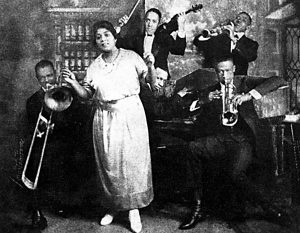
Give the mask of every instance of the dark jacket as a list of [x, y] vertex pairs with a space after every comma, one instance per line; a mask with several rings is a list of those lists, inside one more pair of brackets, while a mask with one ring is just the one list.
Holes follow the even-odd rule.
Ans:
[[[65, 110], [61, 112], [53, 112], [52, 119], [51, 123], [54, 123], [54, 127], [49, 136], [49, 140], [54, 140], [74, 141], [74, 137], [79, 138], [78, 132], [88, 119], [88, 115], [87, 111], [86, 106], [81, 103], [75, 98], [74, 98], [72, 103], [70, 107]], [[29, 125], [28, 125], [30, 135], [33, 134], [38, 117], [41, 110], [42, 106], [44, 106], [43, 116], [47, 118], [49, 117], [51, 111], [45, 106], [44, 101], [45, 92], [40, 89], [39, 91], [35, 92], [32, 96], [27, 99], [26, 108], [27, 116]]]
[[[219, 117], [220, 111], [222, 104], [222, 100], [214, 100], [210, 102], [208, 100], [208, 96], [209, 92], [219, 89], [220, 91], [220, 84], [218, 83], [209, 87], [200, 94], [199, 99], [202, 104], [202, 111], [198, 119], [199, 126], [204, 136], [218, 134], [218, 130], [220, 129], [221, 121], [218, 117]], [[244, 133], [253, 137], [253, 141], [256, 146], [256, 150], [257, 154], [264, 153], [262, 152], [266, 147], [262, 148], [261, 146], [265, 140], [265, 136], [266, 132], [264, 131], [265, 127], [259, 119], [254, 106], [253, 101], [249, 101], [244, 103], [238, 107], [239, 121], [244, 121], [250, 131]], [[262, 78], [243, 76], [235, 76], [234, 80], [234, 84], [236, 88], [236, 93], [247, 93], [251, 90], [254, 89], [258, 92], [263, 96], [272, 91], [282, 86], [286, 85], [285, 80], [279, 77], [275, 76], [268, 78]], [[268, 136], [267, 140], [270, 138]]]
[[[155, 58], [155, 62], [154, 67], [159, 67], [165, 70], [169, 73], [168, 62], [168, 57], [169, 53], [177, 55], [184, 55], [185, 50], [186, 46], [186, 38], [181, 38], [177, 36], [175, 40], [171, 35], [164, 32], [156, 33], [153, 41], [152, 48], [152, 53]], [[154, 103], [154, 99], [153, 94], [147, 85], [148, 84], [141, 84], [140, 97], [144, 107], [149, 128], [151, 128], [153, 124], [154, 115], [154, 111], [153, 107]], [[117, 40], [117, 47], [133, 50], [137, 53], [142, 57], [144, 52], [144, 34], [136, 35], [131, 37], [123, 38], [119, 37]]]
[[[76, 163], [78, 156], [82, 156], [84, 162], [85, 161], [90, 149], [90, 144], [85, 141], [87, 137], [91, 140], [87, 133], [87, 124], [90, 112], [87, 105], [82, 103], [74, 96], [72, 103], [67, 109], [61, 112], [53, 112], [51, 123], [54, 123], [54, 127], [49, 132], [48, 139], [46, 143], [43, 160], [43, 166], [41, 170], [41, 178], [39, 181], [39, 186], [47, 183], [48, 181], [60, 183], [63, 186], [57, 187], [56, 185], [55, 189], [63, 189], [67, 187], [67, 182], [61, 181], [64, 180], [67, 173], [73, 171], [73, 165], [77, 165]], [[28, 128], [29, 134], [26, 140], [26, 151], [29, 151], [30, 145], [38, 118], [38, 117], [43, 105], [43, 111], [42, 116], [48, 120], [51, 112], [44, 104], [44, 100], [45, 92], [41, 89], [27, 99], [26, 108], [28, 123]], [[25, 175], [29, 180], [34, 180], [42, 152], [42, 148], [45, 141], [46, 125], [44, 124], [39, 126], [39, 130], [44, 133], [39, 137], [35, 137], [28, 165], [28, 168]], [[83, 171], [76, 170], [77, 174]]]
[[[186, 38], [180, 38], [178, 35], [175, 40], [171, 35], [164, 32], [156, 33], [153, 41], [152, 48], [152, 53], [155, 58], [155, 62], [154, 66], [159, 67], [169, 72], [168, 65], [168, 57], [169, 53], [177, 55], [184, 55], [185, 50], [186, 46]], [[117, 46], [123, 48], [132, 50], [139, 54], [142, 58], [144, 51], [143, 47], [144, 43], [144, 34], [139, 34], [141, 35], [137, 35], [130, 37], [126, 38], [118, 38], [117, 42]]]
[[[204, 68], [212, 68], [214, 59], [220, 57], [230, 54], [231, 45], [231, 41], [229, 37], [224, 33], [217, 36], [212, 37], [208, 40], [203, 41], [199, 41], [199, 37], [202, 35], [198, 35], [193, 42], [197, 49], [204, 57], [204, 65], [203, 63]], [[247, 75], [248, 67], [250, 62], [254, 61], [257, 57], [258, 43], [255, 41], [243, 35], [237, 42], [235, 49], [231, 50], [236, 68], [235, 75]]]

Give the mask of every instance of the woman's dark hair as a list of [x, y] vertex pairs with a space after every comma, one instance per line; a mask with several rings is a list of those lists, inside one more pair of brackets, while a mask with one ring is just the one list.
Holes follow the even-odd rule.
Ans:
[[111, 32], [115, 39], [117, 34], [115, 29], [113, 25], [109, 22], [104, 20], [101, 21], [99, 21], [95, 23], [94, 24], [92, 28], [93, 38], [92, 37], [93, 41], [92, 40], [93, 44], [94, 45], [96, 46], [96, 34], [98, 29], [100, 28], [104, 28]]
[[145, 15], [146, 15], [150, 12], [152, 12], [156, 13], [159, 17], [159, 22], [161, 19], [162, 15], [160, 11], [156, 8], [151, 8], [148, 10], [147, 11]]

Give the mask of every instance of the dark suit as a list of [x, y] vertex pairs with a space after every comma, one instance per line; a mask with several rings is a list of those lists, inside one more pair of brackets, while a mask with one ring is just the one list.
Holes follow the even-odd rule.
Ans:
[[[264, 196], [259, 193], [257, 188], [248, 178], [247, 171], [253, 160], [254, 155], [259, 156], [262, 151], [262, 146], [266, 148], [266, 140], [261, 140], [261, 136], [267, 132], [260, 132], [264, 129], [258, 118], [252, 101], [243, 103], [238, 109], [239, 120], [235, 126], [231, 127], [221, 125], [220, 116], [222, 112], [222, 99], [216, 99], [210, 102], [208, 101], [208, 93], [217, 89], [220, 90], [220, 84], [216, 84], [208, 88], [201, 94], [199, 98], [202, 104], [202, 113], [199, 118], [199, 128], [202, 134], [197, 140], [190, 142], [189, 147], [190, 153], [187, 153], [188, 162], [192, 172], [189, 180], [191, 180], [190, 187], [198, 189], [199, 193], [203, 193], [203, 182], [208, 181], [203, 178], [203, 172], [208, 164], [216, 165], [213, 175], [218, 172], [218, 176], [223, 177], [222, 182], [227, 181], [235, 186], [230, 190], [239, 190], [239, 196], [243, 198], [247, 197], [256, 202], [262, 202], [259, 204], [264, 204]], [[263, 95], [286, 84], [284, 80], [278, 77], [272, 77], [267, 79], [253, 78], [243, 76], [234, 78], [234, 84], [237, 89], [237, 93], [247, 93], [251, 90], [254, 89]], [[211, 180], [211, 177], [206, 178]]]
[[[164, 32], [155, 33], [155, 37], [153, 41], [152, 48], [152, 53], [155, 58], [155, 62], [154, 67], [159, 67], [165, 70], [169, 73], [168, 62], [168, 57], [169, 53], [179, 55], [183, 55], [185, 51], [186, 45], [186, 38], [180, 38], [178, 35], [175, 40], [172, 36]], [[154, 102], [152, 94], [147, 84], [142, 83], [141, 86], [140, 97], [144, 107], [147, 119], [147, 122], [150, 130], [153, 124], [154, 114], [153, 106]], [[142, 58], [144, 51], [144, 39], [145, 35], [137, 35], [127, 38], [123, 38], [119, 37], [117, 40], [117, 46], [123, 48], [132, 50], [139, 54]]]
[[[159, 67], [165, 70], [169, 73], [168, 62], [168, 57], [169, 53], [176, 55], [184, 55], [185, 50], [186, 46], [186, 38], [180, 38], [178, 35], [175, 40], [171, 35], [164, 32], [156, 33], [154, 38], [151, 51], [155, 58], [155, 62], [154, 66]], [[144, 51], [143, 45], [144, 47], [144, 39], [145, 35], [136, 35], [129, 38], [118, 38], [117, 45], [119, 47], [132, 50], [139, 54], [142, 58]]]
[[[215, 58], [221, 57], [230, 53], [231, 45], [231, 40], [227, 34], [224, 33], [217, 36], [212, 37], [208, 40], [204, 41], [199, 41], [199, 37], [202, 35], [198, 35], [193, 42], [196, 47], [198, 51], [202, 53], [205, 59], [203, 64], [204, 68], [213, 68], [213, 62]], [[232, 51], [233, 59], [234, 59], [234, 63], [236, 67], [235, 75], [247, 75], [248, 67], [250, 62], [254, 61], [257, 57], [258, 43], [255, 41], [249, 38], [244, 35], [237, 41], [236, 46]]]
[[[86, 108], [74, 98], [73, 102], [69, 108], [61, 112], [53, 112], [51, 123], [54, 123], [54, 127], [49, 134], [46, 146], [40, 175], [38, 183], [37, 190], [46, 190], [56, 203], [63, 203], [69, 199], [69, 193], [71, 173], [75, 174], [71, 165], [74, 160], [76, 152], [83, 146], [83, 140], [86, 124], [88, 114]], [[45, 93], [43, 90], [39, 90], [27, 99], [26, 108], [29, 126], [29, 135], [31, 140], [41, 108], [44, 106], [43, 114], [42, 115], [48, 119], [50, 111], [44, 104], [44, 97]], [[27, 177], [33, 179], [41, 153], [41, 148], [44, 141], [44, 137], [35, 139], [34, 150], [33, 150], [29, 161], [28, 170], [26, 174]]]

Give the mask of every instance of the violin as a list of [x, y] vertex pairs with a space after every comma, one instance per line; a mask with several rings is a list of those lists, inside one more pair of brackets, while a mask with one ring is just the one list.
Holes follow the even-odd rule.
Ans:
[[[156, 31], [156, 33], [164, 32], [170, 34], [173, 32], [178, 30], [178, 24], [177, 19], [179, 15], [177, 14], [175, 15], [174, 15], [168, 23], [164, 23], [159, 26]], [[187, 14], [191, 12], [196, 12], [202, 9], [203, 7], [203, 5], [201, 4], [197, 4], [195, 5], [194, 5], [189, 9], [186, 12], [185, 10], [185, 14]]]

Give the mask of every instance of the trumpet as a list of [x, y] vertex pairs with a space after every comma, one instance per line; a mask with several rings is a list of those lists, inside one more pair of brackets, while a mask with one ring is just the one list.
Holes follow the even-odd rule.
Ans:
[[[46, 83], [46, 90], [44, 98], [44, 104], [46, 105], [41, 107], [35, 127], [30, 146], [25, 163], [22, 173], [22, 181], [27, 188], [34, 190], [37, 188], [38, 181], [46, 147], [49, 134], [56, 124], [52, 123], [52, 118], [53, 112], [60, 112], [66, 110], [71, 104], [73, 99], [70, 87], [64, 82], [61, 76], [59, 76], [55, 83]], [[36, 158], [33, 154], [39, 155]]]
[[232, 101], [236, 91], [236, 89], [234, 85], [231, 80], [231, 82], [225, 82], [225, 86], [224, 89], [221, 90], [225, 92], [222, 93], [222, 102], [223, 104], [222, 109], [223, 109], [221, 118], [222, 122], [222, 125], [227, 126], [233, 126], [237, 123], [238, 119], [238, 112], [237, 105]]

